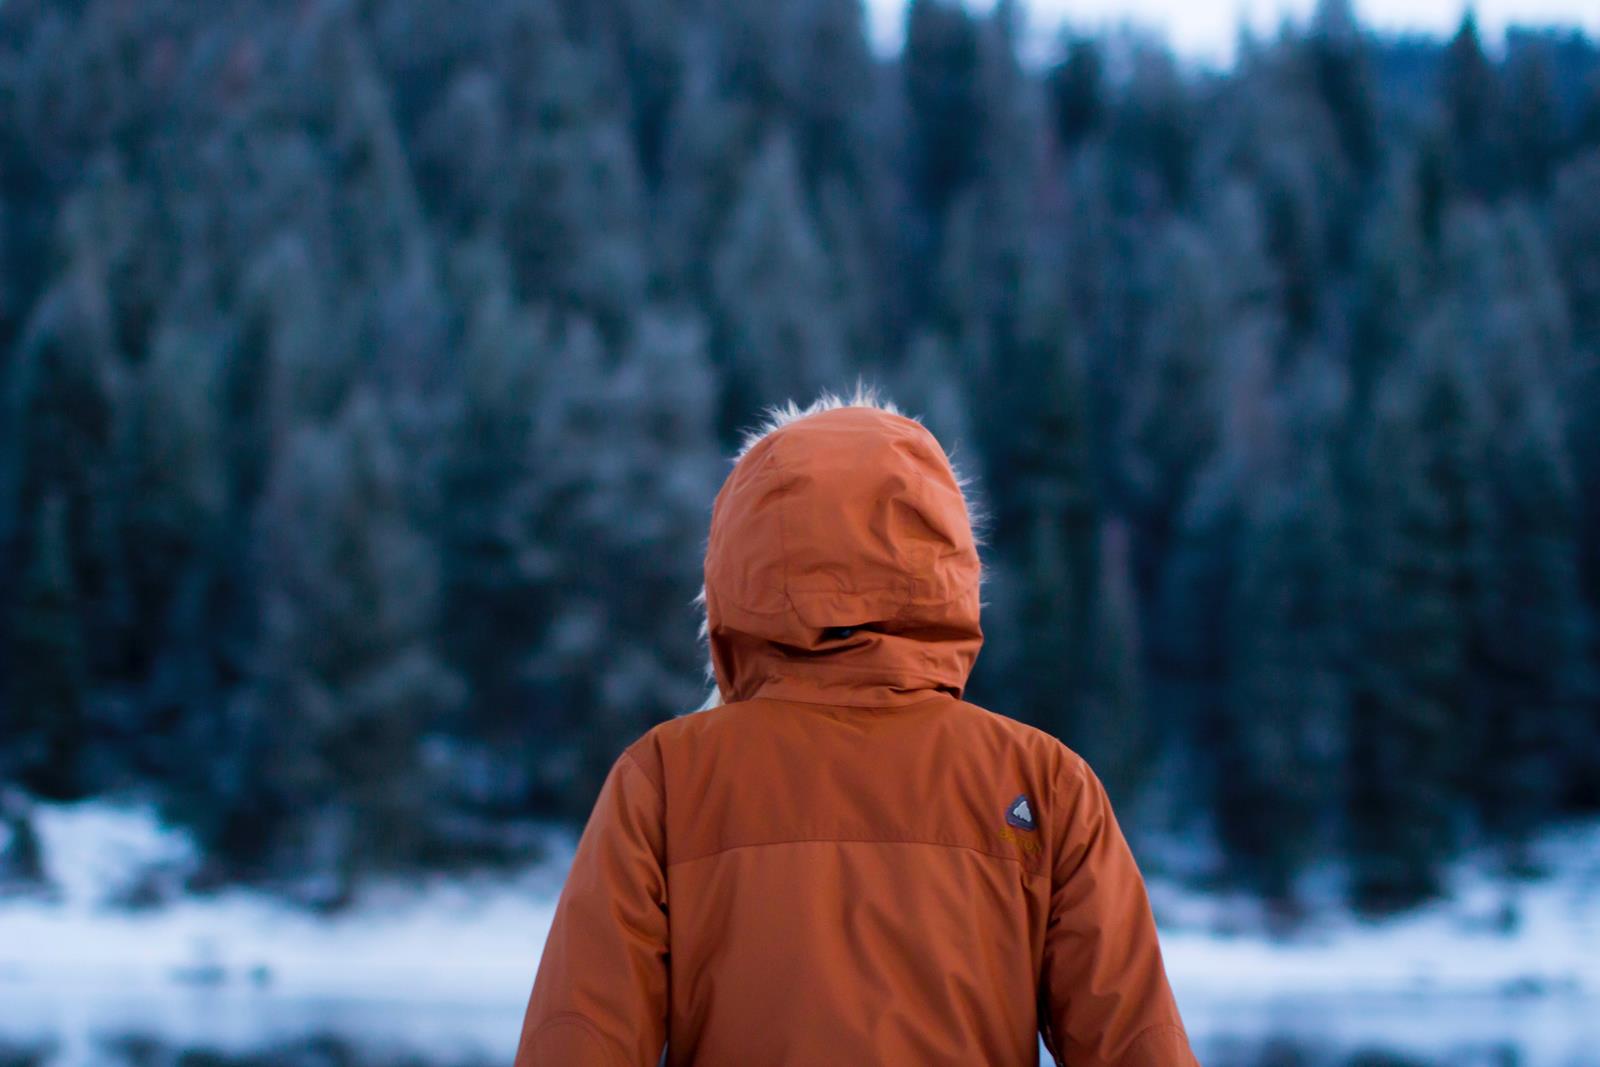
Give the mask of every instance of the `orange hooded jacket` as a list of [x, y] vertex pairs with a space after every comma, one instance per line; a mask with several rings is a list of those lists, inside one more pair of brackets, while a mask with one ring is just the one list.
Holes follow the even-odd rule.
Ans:
[[1197, 1067], [1166, 977], [1144, 885], [1100, 782], [1084, 760], [1052, 737], [960, 699], [979, 649], [979, 560], [961, 486], [937, 440], [918, 422], [876, 407], [827, 403], [791, 415], [747, 446], [715, 501], [705, 565], [706, 626], [721, 706], [659, 725], [621, 754], [603, 786], [560, 899], [526, 1013], [515, 1067], [656, 1067], [694, 1067], [928, 1065], [1020, 1067], [1036, 1064], [1040, 1033], [1058, 1062], [1076, 1067]]

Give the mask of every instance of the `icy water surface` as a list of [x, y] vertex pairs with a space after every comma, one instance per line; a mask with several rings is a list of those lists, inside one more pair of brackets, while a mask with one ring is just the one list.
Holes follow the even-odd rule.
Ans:
[[[514, 1047], [522, 1008], [514, 1003], [480, 1004], [467, 999], [426, 1004], [389, 1000], [303, 999], [261, 991], [181, 990], [153, 995], [105, 993], [77, 996], [0, 982], [0, 1067], [508, 1067]], [[1600, 1002], [1576, 996], [1546, 995], [1485, 999], [1424, 997], [1372, 1000], [1355, 997], [1273, 1001], [1191, 1000], [1183, 1007], [1204, 1067], [1600, 1067]]]

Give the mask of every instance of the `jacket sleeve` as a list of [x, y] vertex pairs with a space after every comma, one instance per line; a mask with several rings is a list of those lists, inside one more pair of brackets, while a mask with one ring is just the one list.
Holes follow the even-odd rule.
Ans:
[[1041, 977], [1041, 1030], [1056, 1063], [1075, 1067], [1197, 1067], [1164, 969], [1154, 921], [1143, 880], [1115, 817], [1103, 785], [1088, 765], [1074, 754], [1061, 774], [1065, 779], [1057, 795], [1051, 893]]
[[514, 1067], [657, 1067], [666, 1036], [668, 935], [662, 793], [633, 756], [625, 753], [610, 770], [583, 834], [557, 907], [525, 1016]]

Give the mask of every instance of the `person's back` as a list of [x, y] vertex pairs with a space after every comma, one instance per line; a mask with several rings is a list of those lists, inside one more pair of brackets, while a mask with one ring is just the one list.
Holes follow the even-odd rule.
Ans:
[[1144, 886], [1099, 781], [1085, 762], [1054, 738], [959, 699], [980, 646], [979, 565], [962, 490], [937, 442], [917, 422], [869, 406], [829, 406], [795, 414], [748, 445], [718, 497], [706, 559], [707, 631], [721, 706], [657, 726], [617, 759], [586, 829], [553, 924], [525, 1020], [516, 1067], [654, 1066], [663, 1056], [674, 1067], [739, 1065], [1033, 1065], [1040, 1033], [1062, 1064], [1192, 1067], [1194, 1061], [1166, 979]]

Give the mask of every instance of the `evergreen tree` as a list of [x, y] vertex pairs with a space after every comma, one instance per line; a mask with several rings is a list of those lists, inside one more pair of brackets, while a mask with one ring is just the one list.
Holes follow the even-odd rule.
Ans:
[[1377, 383], [1396, 362], [1404, 359], [1410, 333], [1433, 288], [1431, 268], [1433, 253], [1426, 236], [1419, 177], [1420, 161], [1405, 158], [1395, 161], [1381, 184], [1376, 205], [1367, 217], [1360, 244], [1357, 290], [1354, 299], [1350, 365], [1355, 416], [1364, 420]]
[[1082, 746], [1137, 820], [1216, 841], [1221, 877], [1287, 904], [1321, 854], [1341, 862], [1364, 908], [1396, 907], [1430, 893], [1458, 845], [1492, 840], [1514, 861], [1547, 821], [1600, 805], [1600, 131], [1594, 45], [1583, 36], [1517, 31], [1489, 54], [1470, 14], [1451, 41], [1398, 40], [1359, 24], [1347, 0], [1322, 0], [1306, 25], [1242, 43], [1233, 67], [1203, 74], [1138, 32], [1071, 33], [1041, 69], [1012, 0], [978, 13], [953, 0], [913, 0], [900, 55], [874, 53], [859, 0], [485, 0], [466, 18], [447, 0], [145, 3], [0, 3], [0, 567], [0, 724], [0, 776], [58, 797], [137, 791], [197, 833], [210, 859], [203, 878], [294, 882], [303, 899], [336, 904], [366, 871], [526, 859], [540, 818], [582, 816], [617, 748], [701, 695], [692, 609], [719, 452], [765, 403], [877, 377], [951, 443], [986, 513], [986, 645], [971, 691]]
[[191, 777], [187, 768], [203, 756], [204, 747], [191, 745], [193, 726], [219, 698], [214, 675], [219, 654], [209, 593], [231, 550], [226, 540], [228, 493], [218, 388], [230, 349], [221, 328], [214, 323], [180, 324], [174, 321], [157, 328], [151, 351], [131, 389], [118, 448], [130, 491], [119, 518], [120, 557], [133, 625], [127, 627], [125, 672], [134, 697], [109, 744], [129, 763], [132, 776], [151, 776], [176, 792]]
[[1561, 104], [1557, 97], [1549, 59], [1544, 48], [1531, 44], [1513, 52], [1507, 64], [1505, 98], [1507, 139], [1506, 151], [1513, 174], [1511, 184], [1513, 189], [1526, 195], [1541, 196], [1546, 194], [1563, 147], [1564, 136]]
[[[1219, 837], [1244, 882], [1281, 906], [1292, 903], [1296, 876], [1336, 845], [1330, 813], [1338, 795], [1348, 728], [1344, 669], [1348, 591], [1340, 585], [1349, 571], [1343, 556], [1342, 517], [1332, 468], [1328, 417], [1337, 407], [1325, 399], [1330, 389], [1325, 371], [1299, 386], [1290, 425], [1279, 429], [1280, 469], [1265, 472], [1266, 487], [1244, 505], [1233, 585], [1227, 605], [1227, 682], [1219, 710], [1220, 736], [1215, 801]], [[1324, 399], [1302, 400], [1306, 392], [1321, 392]]]
[[1440, 865], [1460, 843], [1463, 826], [1457, 805], [1470, 755], [1479, 743], [1480, 707], [1469, 670], [1481, 651], [1487, 498], [1483, 478], [1483, 413], [1463, 365], [1459, 337], [1437, 320], [1422, 329], [1411, 365], [1387, 380], [1375, 414], [1366, 458], [1375, 484], [1366, 516], [1372, 550], [1360, 579], [1360, 670], [1352, 697], [1347, 828], [1353, 901], [1363, 909], [1379, 911], [1410, 905], [1439, 891]]
[[[593, 405], [579, 405], [567, 427], [545, 426], [544, 453], [564, 453], [573, 507], [566, 529], [570, 539], [563, 604], [575, 606], [584, 623], [582, 645], [542, 648], [539, 662], [554, 665], [585, 698], [569, 708], [584, 709], [570, 726], [579, 775], [565, 802], [574, 816], [586, 811], [621, 747], [659, 721], [699, 705], [704, 652], [699, 646], [693, 598], [700, 585], [705, 526], [724, 466], [718, 460], [715, 431], [716, 402], [705, 325], [696, 315], [654, 306], [643, 313], [632, 344], [609, 375]], [[660, 606], [650, 613], [637, 610], [641, 602]]]
[[1196, 153], [1196, 101], [1189, 92], [1171, 55], [1141, 42], [1134, 42], [1129, 59], [1131, 70], [1129, 83], [1110, 110], [1108, 136], [1119, 175], [1116, 200], [1128, 211], [1168, 208], [1188, 201]]
[[[88, 672], [94, 677], [116, 660], [118, 560], [117, 515], [122, 496], [114, 460], [118, 409], [125, 383], [124, 368], [115, 349], [109, 302], [93, 257], [86, 256], [42, 298], [16, 351], [7, 384], [4, 457], [12, 512], [10, 539], [37, 539], [36, 517], [49, 499], [59, 496], [63, 510], [60, 551], [71, 576], [81, 609]], [[26, 570], [28, 557], [19, 550], [14, 553], [18, 577]]]
[[[956, 349], [966, 366], [966, 380], [992, 399], [993, 408], [977, 412], [977, 440], [984, 458], [985, 488], [994, 549], [1007, 564], [998, 592], [1009, 627], [995, 626], [990, 674], [980, 674], [975, 685], [1002, 683], [1019, 716], [1073, 743], [1080, 743], [1091, 684], [1098, 563], [1096, 556], [1097, 521], [1083, 355], [1049, 247], [1039, 246], [1028, 256], [1016, 325], [995, 324], [982, 312], [971, 276], [973, 257], [959, 261], [969, 271], [952, 284], [968, 297]], [[952, 238], [951, 256], [981, 243], [966, 225]]]
[[1176, 224], [1164, 232], [1144, 263], [1148, 274], [1143, 295], [1150, 309], [1136, 365], [1127, 375], [1118, 447], [1122, 460], [1119, 483], [1139, 526], [1134, 563], [1141, 590], [1149, 596], [1161, 560], [1165, 559], [1174, 523], [1194, 477], [1219, 444], [1220, 370], [1224, 358], [1227, 294], [1213, 264], [1214, 251], [1204, 232], [1188, 224]]
[[836, 176], [850, 189], [866, 193], [871, 188], [877, 167], [869, 143], [871, 106], [878, 82], [865, 31], [865, 14], [862, 0], [822, 0], [796, 5], [795, 13], [798, 23], [785, 43], [799, 51], [793, 122], [797, 153], [811, 188], [817, 188], [824, 176]]
[[1600, 153], [1591, 152], [1563, 169], [1556, 180], [1551, 226], [1559, 270], [1573, 332], [1574, 351], [1570, 359], [1571, 375], [1563, 391], [1576, 506], [1579, 581], [1584, 601], [1584, 622], [1588, 635], [1580, 676], [1580, 700], [1589, 707], [1587, 739], [1575, 747], [1573, 799], [1591, 808], [1600, 807], [1600, 495]]
[[512, 103], [513, 116], [523, 120], [507, 158], [509, 192], [500, 236], [509, 250], [520, 298], [577, 313], [597, 323], [608, 337], [620, 337], [650, 283], [650, 270], [644, 251], [643, 185], [623, 119], [614, 112], [583, 55], [558, 41], [540, 40], [532, 71]]
[[615, 33], [629, 99], [629, 124], [633, 134], [634, 155], [646, 184], [658, 187], [664, 177], [666, 146], [670, 134], [673, 108], [684, 85], [689, 22], [676, 6], [655, 4], [644, 0], [622, 0]]
[[904, 57], [902, 63], [909, 122], [910, 186], [915, 202], [931, 225], [937, 227], [949, 205], [978, 172], [983, 113], [980, 81], [981, 51], [979, 26], [964, 6], [951, 0], [914, 0], [907, 6]]
[[1592, 354], [1600, 351], [1600, 198], [1600, 150], [1579, 158], [1559, 173], [1552, 205], [1551, 235], [1576, 344]]
[[726, 436], [762, 405], [815, 394], [819, 389], [839, 386], [848, 365], [837, 301], [837, 285], [799, 181], [793, 149], [787, 137], [774, 136], [752, 163], [712, 263], [719, 359], [726, 376], [722, 424]]
[[1111, 791], [1124, 798], [1136, 797], [1149, 782], [1154, 757], [1158, 754], [1157, 737], [1148, 720], [1143, 682], [1139, 607], [1131, 569], [1131, 539], [1128, 524], [1120, 520], [1103, 521], [1093, 548], [1093, 561], [1100, 567], [1092, 591], [1092, 619], [1083, 644], [1087, 645], [1085, 695], [1076, 728], [1076, 744]]
[[530, 311], [513, 297], [508, 264], [492, 248], [477, 246], [462, 252], [457, 268], [463, 299], [472, 301], [461, 343], [460, 378], [429, 482], [436, 486], [434, 529], [439, 531], [441, 650], [473, 696], [455, 719], [440, 757], [448, 761], [443, 789], [464, 829], [483, 819], [515, 819], [552, 802], [537, 752], [552, 739], [551, 710], [535, 700], [526, 670], [556, 609], [561, 558], [542, 538], [549, 525], [550, 492], [536, 437], [539, 423], [558, 417], [544, 397], [552, 375], [575, 378], [588, 369], [565, 359], [550, 315]]
[[1091, 39], [1073, 38], [1065, 43], [1065, 56], [1050, 70], [1047, 83], [1056, 138], [1064, 149], [1070, 150], [1097, 131], [1103, 119], [1105, 94], [1103, 65], [1098, 44]]
[[1500, 142], [1503, 130], [1503, 101], [1497, 74], [1483, 50], [1474, 13], [1468, 10], [1446, 51], [1441, 76], [1441, 95], [1452, 160], [1454, 181], [1467, 193], [1488, 199], [1503, 192], [1509, 179]]
[[1373, 176], [1381, 157], [1381, 137], [1376, 88], [1368, 49], [1349, 0], [1319, 0], [1306, 46], [1315, 89], [1332, 117], [1344, 157], [1356, 174], [1364, 178]]
[[[1159, 730], [1174, 741], [1167, 752], [1172, 775], [1157, 788], [1157, 795], [1167, 797], [1164, 814], [1167, 826], [1189, 835], [1220, 840], [1219, 816], [1213, 801], [1221, 789], [1218, 753], [1225, 733], [1224, 718], [1228, 713], [1229, 634], [1218, 622], [1219, 606], [1227, 604], [1239, 567], [1237, 551], [1243, 526], [1242, 457], [1229, 449], [1215, 454], [1199, 475], [1181, 514], [1177, 534], [1163, 568], [1155, 601], [1148, 609], [1152, 667], [1146, 680], [1151, 716]], [[1185, 803], [1179, 798], [1205, 796], [1207, 804]]]
[[71, 801], [93, 793], [95, 786], [85, 766], [93, 729], [87, 704], [91, 694], [91, 678], [81, 619], [83, 611], [69, 554], [68, 498], [58, 493], [46, 498], [38, 509], [25, 570], [9, 619], [7, 749], [4, 766], [9, 777], [43, 798]]
[[1526, 400], [1512, 423], [1497, 431], [1490, 470], [1497, 486], [1488, 611], [1494, 638], [1486, 651], [1488, 692], [1478, 766], [1471, 791], [1481, 821], [1490, 836], [1520, 850], [1533, 830], [1554, 815], [1565, 786], [1578, 784], [1589, 769], [1571, 755], [1590, 739], [1577, 706], [1583, 618], [1577, 575], [1577, 545], [1573, 488], [1558, 437], [1558, 417], [1548, 397], [1534, 396]]
[[1568, 774], [1566, 757], [1585, 733], [1575, 698], [1581, 671], [1583, 611], [1577, 573], [1578, 546], [1574, 492], [1565, 450], [1566, 423], [1555, 397], [1572, 383], [1570, 333], [1555, 266], [1538, 225], [1519, 207], [1487, 216], [1466, 213], [1452, 229], [1448, 256], [1451, 291], [1446, 309], [1462, 330], [1457, 342], [1472, 359], [1486, 396], [1485, 474], [1490, 494], [1485, 605], [1488, 633], [1476, 672], [1484, 692], [1481, 765], [1468, 792], [1488, 833], [1514, 847], [1522, 844], [1533, 827], [1551, 816]]
[[231, 704], [223, 763], [236, 768], [230, 784], [217, 786], [220, 802], [201, 828], [206, 844], [256, 877], [277, 880], [294, 871], [290, 890], [308, 903], [335, 907], [348, 900], [361, 873], [371, 870], [404, 870], [429, 861], [451, 845], [426, 803], [431, 794], [424, 741], [462, 697], [460, 681], [440, 663], [431, 645], [439, 577], [434, 549], [415, 531], [403, 463], [387, 413], [373, 396], [361, 393], [332, 427], [302, 429], [275, 470], [257, 520], [256, 557], [270, 581], [264, 590], [260, 655], [254, 676]]
[[443, 648], [477, 698], [453, 720], [450, 736], [437, 747], [460, 831], [493, 840], [495, 828], [549, 810], [578, 814], [585, 809], [618, 748], [657, 720], [695, 704], [699, 660], [690, 605], [703, 513], [714, 491], [713, 396], [702, 324], [654, 307], [642, 313], [629, 348], [613, 355], [581, 321], [559, 325], [514, 303], [494, 254], [482, 249], [462, 266], [478, 296], [466, 343], [466, 372], [437, 475], [443, 544]]

